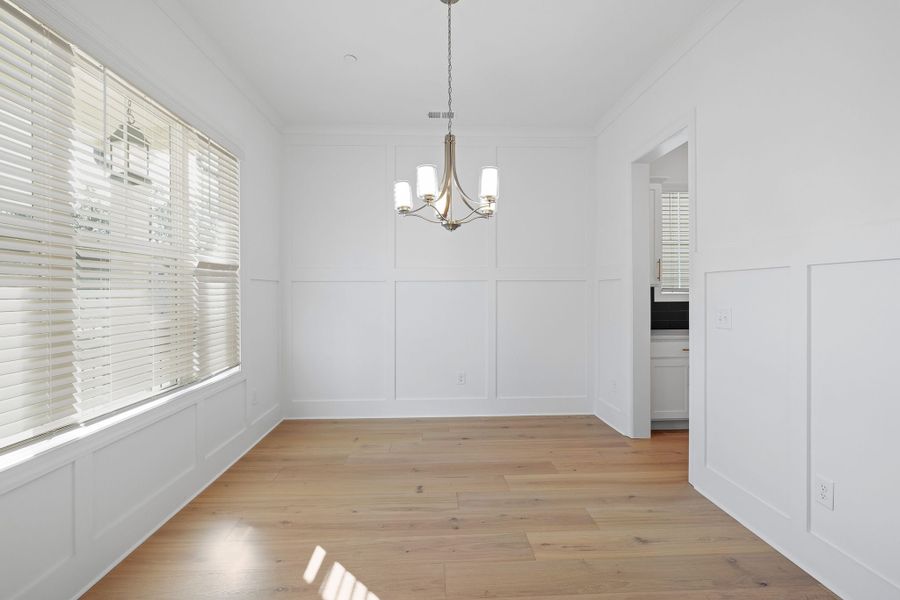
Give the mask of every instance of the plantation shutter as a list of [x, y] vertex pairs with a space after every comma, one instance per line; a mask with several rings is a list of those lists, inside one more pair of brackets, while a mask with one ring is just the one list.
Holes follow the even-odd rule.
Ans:
[[685, 192], [663, 192], [661, 196], [661, 219], [660, 223], [661, 237], [661, 258], [660, 271], [661, 293], [674, 293], [687, 294], [690, 288], [689, 271], [690, 241], [689, 212], [689, 195]]
[[0, 12], [0, 326], [0, 449], [54, 430], [74, 426], [239, 365], [239, 177], [237, 160], [222, 148], [5, 1]]

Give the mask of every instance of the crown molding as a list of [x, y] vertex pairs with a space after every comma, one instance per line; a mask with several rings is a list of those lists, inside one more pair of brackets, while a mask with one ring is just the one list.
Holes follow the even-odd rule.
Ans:
[[[243, 151], [240, 145], [218, 127], [208, 121], [199, 109], [186, 104], [180, 96], [159, 83], [161, 79], [153, 75], [159, 71], [147, 64], [145, 60], [126, 45], [112, 41], [103, 29], [78, 8], [78, 3], [56, 2], [49, 0], [14, 0], [21, 8], [49, 26], [78, 47], [104, 64], [117, 74], [175, 114], [214, 139], [238, 157], [243, 159]], [[177, 8], [164, 9], [158, 0], [152, 0], [153, 4], [203, 55], [273, 128], [279, 133], [283, 123], [265, 101], [248, 91], [253, 89], [238, 75], [218, 61], [193, 38], [192, 26], [187, 23], [195, 23], [186, 12], [175, 12]], [[168, 6], [178, 0], [164, 0]]]
[[[429, 127], [395, 125], [351, 126], [334, 124], [332, 125], [300, 126], [287, 126], [281, 132], [286, 136], [436, 136], [442, 136], [447, 132], [444, 125], [438, 127], [433, 125]], [[461, 136], [517, 138], [567, 138], [595, 138], [596, 134], [591, 127], [560, 128], [476, 126], [454, 126], [454, 134]]]
[[281, 131], [285, 125], [285, 121], [264, 96], [260, 94], [243, 72], [232, 65], [221, 48], [206, 32], [198, 23], [191, 12], [185, 8], [181, 0], [153, 0], [154, 4], [159, 8], [184, 35], [257, 110], [263, 115], [276, 130]]
[[689, 53], [697, 46], [731, 14], [744, 0], [716, 0], [691, 29], [687, 34], [683, 36], [633, 85], [626, 91], [614, 105], [601, 116], [594, 129], [594, 134], [599, 136], [614, 123], [636, 102]]

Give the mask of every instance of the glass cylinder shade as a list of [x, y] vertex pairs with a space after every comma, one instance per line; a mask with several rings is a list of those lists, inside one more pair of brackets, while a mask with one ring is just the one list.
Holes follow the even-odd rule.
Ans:
[[496, 201], [499, 196], [499, 171], [497, 167], [489, 166], [482, 168], [479, 186], [479, 197], [480, 201], [479, 208], [479, 212], [483, 214], [493, 214], [495, 211]]
[[398, 181], [394, 183], [394, 198], [395, 210], [398, 212], [407, 212], [412, 209], [411, 187], [408, 181]]
[[436, 166], [427, 164], [418, 166], [416, 172], [417, 177], [416, 184], [416, 195], [421, 200], [433, 200], [437, 195], [438, 190], [437, 173]]
[[499, 197], [499, 171], [497, 167], [489, 166], [482, 168], [479, 187], [479, 198], [484, 202], [495, 202]]

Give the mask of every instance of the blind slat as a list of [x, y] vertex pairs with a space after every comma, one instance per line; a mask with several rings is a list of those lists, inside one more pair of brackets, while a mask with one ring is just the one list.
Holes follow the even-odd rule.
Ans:
[[661, 196], [661, 259], [660, 263], [661, 283], [661, 292], [666, 293], [687, 293], [690, 286], [690, 256], [689, 197], [686, 192], [663, 192]]
[[5, 0], [0, 15], [0, 448], [92, 419], [240, 364], [240, 293], [239, 286], [240, 241], [239, 164], [231, 154]]

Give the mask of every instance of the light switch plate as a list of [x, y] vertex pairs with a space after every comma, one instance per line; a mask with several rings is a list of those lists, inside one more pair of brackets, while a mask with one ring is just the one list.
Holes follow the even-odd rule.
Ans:
[[714, 321], [716, 329], [725, 329], [729, 330], [732, 329], [732, 312], [731, 308], [720, 308], [715, 310], [715, 317]]

